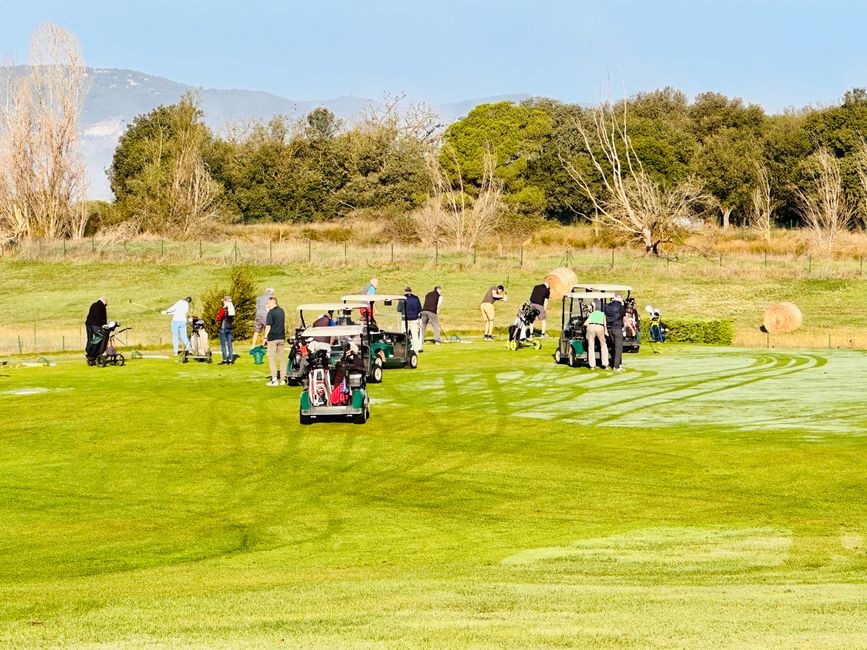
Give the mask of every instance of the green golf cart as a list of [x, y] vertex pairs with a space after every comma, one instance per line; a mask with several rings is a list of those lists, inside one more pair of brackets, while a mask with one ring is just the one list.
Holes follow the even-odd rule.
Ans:
[[365, 349], [369, 344], [369, 338], [362, 325], [337, 326], [305, 328], [299, 336], [309, 340], [320, 340], [327, 337], [335, 337], [342, 346], [348, 343], [356, 350], [364, 350], [357, 355], [361, 363], [355, 364], [345, 354], [337, 363], [332, 363], [331, 356], [325, 349], [310, 350], [304, 364], [305, 370], [302, 380], [303, 391], [300, 396], [299, 416], [301, 425], [306, 425], [325, 419], [350, 420], [358, 424], [365, 424], [370, 414], [364, 359], [370, 358]]
[[343, 301], [352, 304], [364, 302], [368, 308], [363, 311], [370, 333], [371, 344], [370, 351], [374, 361], [378, 361], [384, 368], [418, 368], [418, 354], [413, 348], [413, 340], [410, 328], [410, 324], [405, 315], [406, 296], [402, 295], [373, 295], [349, 295], [341, 297]]
[[[594, 308], [594, 301], [603, 306], [607, 300], [611, 299], [611, 294], [599, 292], [586, 292], [575, 291], [562, 296], [561, 317], [561, 332], [557, 348], [554, 355], [555, 362], [559, 364], [564, 363], [572, 367], [589, 366], [587, 339], [585, 322]], [[596, 354], [599, 366], [601, 364], [601, 350], [597, 349]]]
[[[339, 337], [330, 330], [327, 335], [320, 335], [314, 338], [306, 337], [304, 332], [313, 326], [314, 322], [322, 316], [328, 316], [335, 326], [358, 325], [366, 325], [366, 320], [362, 313], [369, 307], [365, 302], [342, 302], [338, 303], [312, 303], [299, 305], [298, 309], [300, 326], [296, 328], [294, 334], [287, 340], [290, 346], [286, 373], [286, 380], [289, 385], [301, 385], [303, 378], [302, 362], [311, 347], [322, 349], [330, 347], [329, 357], [334, 365], [343, 353], [342, 344]], [[382, 381], [383, 368], [381, 363], [377, 361], [376, 357], [368, 354], [370, 361], [366, 367], [366, 380], [371, 383], [378, 383]], [[365, 351], [370, 349], [365, 346]]]
[[638, 309], [635, 308], [635, 299], [632, 295], [632, 287], [628, 285], [616, 284], [606, 284], [598, 283], [596, 284], [578, 284], [573, 288], [573, 292], [578, 292], [582, 290], [586, 292], [599, 292], [607, 295], [609, 300], [612, 295], [621, 295], [625, 308], [631, 308], [635, 322], [635, 333], [634, 335], [625, 329], [623, 337], [623, 353], [638, 353], [640, 349], [640, 315]]

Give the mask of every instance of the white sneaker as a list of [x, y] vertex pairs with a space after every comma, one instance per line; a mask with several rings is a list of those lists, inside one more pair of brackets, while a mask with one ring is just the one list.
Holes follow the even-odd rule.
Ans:
[[281, 384], [277, 381], [272, 379], [272, 380], [266, 383], [266, 386], [275, 387], [273, 386], [278, 386]]
[[624, 368], [622, 367], [618, 367], [614, 369], [614, 372], [624, 372]]

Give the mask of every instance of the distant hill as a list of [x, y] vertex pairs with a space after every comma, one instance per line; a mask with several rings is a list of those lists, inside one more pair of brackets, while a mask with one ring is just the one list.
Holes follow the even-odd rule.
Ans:
[[[84, 154], [87, 162], [91, 198], [111, 198], [105, 171], [109, 165], [119, 137], [129, 122], [137, 115], [148, 112], [158, 105], [176, 103], [186, 91], [194, 90], [199, 93], [207, 124], [219, 133], [227, 123], [258, 118], [267, 119], [276, 114], [300, 116], [319, 106], [326, 107], [342, 119], [347, 120], [359, 114], [370, 99], [345, 96], [321, 100], [294, 100], [260, 91], [228, 89], [204, 89], [136, 71], [121, 69], [88, 69], [91, 84], [81, 117], [81, 128]], [[499, 101], [519, 101], [530, 96], [525, 94], [516, 94], [465, 100], [433, 106], [448, 124], [465, 115], [476, 105]]]

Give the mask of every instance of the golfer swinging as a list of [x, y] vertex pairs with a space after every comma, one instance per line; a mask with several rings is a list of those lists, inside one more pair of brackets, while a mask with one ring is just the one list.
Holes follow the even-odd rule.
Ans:
[[171, 307], [161, 312], [163, 314], [172, 314], [172, 334], [173, 350], [175, 355], [179, 355], [179, 340], [183, 342], [186, 350], [192, 352], [192, 348], [187, 333], [187, 324], [189, 309], [192, 300], [189, 296], [184, 299], [178, 301]]

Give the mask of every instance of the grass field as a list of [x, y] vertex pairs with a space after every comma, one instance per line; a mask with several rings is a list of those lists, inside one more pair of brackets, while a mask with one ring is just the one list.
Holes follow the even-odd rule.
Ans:
[[[672, 263], [651, 257], [621, 254], [612, 270], [609, 251], [584, 251], [571, 260], [581, 280], [626, 283], [634, 285], [640, 308], [649, 303], [663, 310], [663, 318], [725, 318], [735, 322], [735, 344], [750, 347], [867, 349], [867, 280], [851, 262], [816, 261], [808, 274], [805, 259], [786, 258], [772, 259], [767, 267], [760, 256], [742, 254], [726, 260], [724, 265], [697, 256]], [[227, 266], [213, 263], [126, 261], [29, 262], [0, 258], [0, 355], [83, 349], [83, 322], [89, 304], [102, 294], [109, 298], [109, 317], [133, 326], [128, 342], [152, 346], [168, 343], [169, 323], [159, 312], [187, 294], [193, 296], [195, 310], [203, 293], [216, 286], [226, 286]], [[522, 269], [517, 268], [517, 259], [468, 264], [446, 257], [441, 265], [371, 259], [347, 265], [297, 263], [253, 268], [262, 288], [273, 285], [292, 319], [294, 305], [357, 293], [373, 275], [380, 277], [380, 292], [401, 292], [408, 283], [421, 296], [436, 284], [444, 286], [443, 326], [449, 331], [482, 333], [479, 303], [487, 287], [503, 282], [511, 295], [511, 303], [497, 305], [497, 325], [505, 329], [533, 285], [564, 260], [562, 252], [547, 251], [526, 259]], [[805, 326], [796, 333], [767, 338], [757, 330], [766, 306], [782, 300], [796, 302], [804, 312]], [[557, 305], [552, 305], [552, 329], [559, 328]]]
[[[867, 370], [863, 353], [845, 350], [770, 350], [676, 346], [627, 358], [628, 370], [620, 376], [553, 365], [549, 350], [507, 352], [501, 344], [472, 343], [427, 348], [418, 370], [387, 371], [384, 384], [373, 386], [370, 423], [298, 425], [296, 388], [265, 388], [263, 368], [244, 361], [230, 368], [140, 359], [123, 368], [86, 368], [80, 358], [57, 356], [57, 367], [0, 368], [0, 437], [4, 452], [0, 460], [0, 644], [4, 647], [481, 647], [867, 647], [867, 417], [861, 405]], [[140, 286], [142, 301], [168, 299], [164, 279]], [[79, 289], [65, 307], [87, 294]]]

